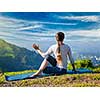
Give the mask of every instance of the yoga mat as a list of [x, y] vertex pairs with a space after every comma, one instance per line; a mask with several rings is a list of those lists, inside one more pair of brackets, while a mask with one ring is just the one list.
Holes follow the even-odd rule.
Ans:
[[[26, 79], [31, 79], [29, 77], [33, 74], [35, 73], [33, 72], [28, 73], [30, 72], [23, 74], [19, 74], [11, 76], [5, 76], [5, 79], [8, 81], [14, 81]], [[86, 69], [80, 68], [82, 69], [77, 69], [78, 72], [76, 73], [74, 71], [70, 70], [66, 71], [66, 74], [78, 74], [88, 73], [92, 73], [92, 71], [88, 69]], [[47, 74], [42, 74], [44, 75], [41, 75], [37, 77], [34, 77], [36, 78], [40, 78], [46, 76], [51, 76]], [[34, 79], [34, 78], [33, 78], [33, 79]]]
[[5, 76], [5, 79], [8, 81], [15, 81], [19, 80], [30, 79], [39, 78], [47, 76], [51, 76], [47, 74], [37, 75], [39, 76], [32, 78], [34, 77], [31, 78], [30, 76], [35, 73], [33, 72], [28, 73], [30, 72], [23, 74], [12, 75], [10, 76]]
[[70, 70], [67, 71], [67, 74], [79, 74], [88, 73], [92, 73], [92, 70], [90, 70], [85, 68], [81, 68], [76, 70], [78, 71], [75, 73], [74, 71]]

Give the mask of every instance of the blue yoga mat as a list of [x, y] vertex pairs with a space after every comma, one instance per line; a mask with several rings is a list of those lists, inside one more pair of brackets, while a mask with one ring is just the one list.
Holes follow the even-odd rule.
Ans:
[[[33, 74], [35, 73], [33, 72], [29, 72], [31, 73], [19, 74], [11, 76], [5, 76], [5, 79], [8, 81], [13, 81], [20, 80], [27, 79]], [[79, 74], [88, 73], [92, 73], [92, 71], [88, 69], [82, 69], [84, 68], [80, 69], [77, 69], [78, 72], [76, 73], [71, 70], [66, 71], [67, 73], [65, 74]], [[42, 75], [34, 78], [38, 78], [46, 76], [51, 76], [47, 74], [44, 74]]]
[[67, 71], [67, 74], [79, 74], [88, 73], [92, 73], [92, 70], [90, 70], [85, 68], [81, 68], [76, 70], [78, 71], [75, 73], [74, 71], [70, 70]]
[[20, 74], [9, 76], [5, 76], [5, 78], [7, 81], [11, 81], [22, 80], [29, 77], [33, 74], [35, 74], [31, 72], [31, 73]]

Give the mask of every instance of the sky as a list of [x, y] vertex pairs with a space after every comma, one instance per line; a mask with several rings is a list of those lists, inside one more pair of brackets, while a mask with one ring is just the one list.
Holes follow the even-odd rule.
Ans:
[[32, 44], [35, 43], [39, 44], [41, 49], [45, 51], [46, 50], [47, 50], [49, 46], [56, 43], [55, 38], [55, 34], [60, 31], [65, 33], [65, 38], [64, 42], [72, 47], [72, 50], [76, 52], [97, 52], [95, 53], [100, 52], [99, 48], [100, 42], [100, 12], [1, 12], [0, 15], [0, 38], [5, 40], [13, 44], [17, 45], [21, 47], [24, 47], [28, 49], [32, 50]]

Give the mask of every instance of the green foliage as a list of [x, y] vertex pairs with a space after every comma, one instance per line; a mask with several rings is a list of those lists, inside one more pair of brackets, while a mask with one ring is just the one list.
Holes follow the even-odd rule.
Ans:
[[11, 45], [3, 40], [0, 39], [0, 54], [1, 56], [6, 54], [7, 53], [11, 53], [9, 54], [13, 53], [13, 49], [10, 47]]
[[100, 73], [100, 66], [95, 66], [97, 67], [89, 68], [89, 69], [96, 73]]
[[4, 56], [9, 57], [15, 58], [14, 54], [7, 53], [6, 52]]
[[[91, 70], [95, 73], [100, 73], [100, 66], [93, 66], [92, 62], [90, 61], [92, 60], [86, 59], [82, 59], [84, 60], [79, 60], [75, 61], [75, 66], [76, 70], [78, 68], [86, 68]], [[69, 62], [68, 66], [68, 70], [69, 68], [71, 71], [72, 67], [72, 66]]]
[[[93, 66], [91, 60], [87, 59], [82, 59], [84, 60], [79, 60], [75, 61], [75, 67], [78, 68], [93, 68]], [[72, 69], [72, 68], [71, 64], [68, 64], [68, 69]]]

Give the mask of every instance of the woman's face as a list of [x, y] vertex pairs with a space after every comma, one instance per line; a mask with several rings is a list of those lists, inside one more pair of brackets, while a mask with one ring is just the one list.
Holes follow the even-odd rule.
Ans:
[[58, 35], [54, 36], [56, 37], [56, 41], [59, 41], [59, 39]]

